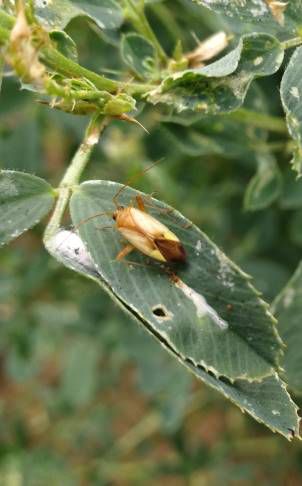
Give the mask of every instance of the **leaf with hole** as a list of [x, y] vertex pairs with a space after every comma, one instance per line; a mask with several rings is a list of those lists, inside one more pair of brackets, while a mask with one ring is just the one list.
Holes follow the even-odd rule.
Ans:
[[50, 211], [54, 201], [55, 195], [53, 190], [49, 184], [44, 180], [32, 175], [16, 171], [2, 170], [0, 173], [0, 246], [16, 238], [24, 232], [36, 224]]
[[251, 83], [254, 78], [273, 74], [278, 70], [283, 60], [284, 51], [280, 43], [275, 37], [265, 34], [254, 33], [242, 37], [235, 49], [217, 61], [202, 68], [188, 69], [168, 75], [162, 82], [159, 87], [148, 93], [147, 100], [152, 103], [162, 103], [174, 106], [179, 112], [190, 109], [205, 114], [215, 114], [235, 110], [241, 106]]
[[[105, 285], [116, 298], [154, 334], [169, 345], [173, 351], [192, 363], [201, 365], [210, 370], [216, 375], [223, 375], [233, 379], [237, 378], [260, 379], [271, 374], [278, 365], [281, 349], [281, 342], [276, 331], [274, 321], [267, 307], [251, 284], [248, 276], [241, 272], [200, 230], [178, 213], [161, 202], [147, 198], [152, 204], [151, 213], [174, 231], [186, 247], [188, 264], [182, 268], [175, 269], [179, 280], [170, 278], [168, 272], [155, 262], [149, 262], [147, 258], [137, 252], [130, 257], [137, 263], [131, 266], [124, 262], [115, 261], [117, 253], [122, 249], [121, 236], [114, 228], [99, 229], [103, 226], [113, 225], [112, 218], [105, 216], [82, 222], [100, 212], [114, 211], [113, 198], [122, 185], [108, 181], [92, 181], [81, 184], [72, 195], [70, 206], [73, 223], [79, 227], [79, 232]], [[120, 204], [128, 206], [138, 192], [132, 189], [128, 189], [120, 195]]]
[[[218, 378], [207, 372], [200, 366], [195, 366], [182, 357], [173, 350], [168, 343], [161, 339], [159, 344], [199, 379], [228, 398], [242, 410], [250, 414], [258, 421], [264, 424], [272, 430], [281, 434], [290, 440], [299, 434], [299, 420], [296, 406], [287, 392], [284, 384], [276, 374], [266, 378], [259, 382], [250, 382], [242, 380], [231, 382], [222, 378]], [[106, 291], [126, 313], [137, 319], [137, 315], [128, 306], [128, 302], [119, 300], [98, 271], [84, 247], [80, 238], [74, 233], [60, 230], [52, 242], [52, 252], [53, 256], [70, 268], [92, 279]], [[139, 335], [139, 342], [137, 342], [135, 330], [122, 330], [121, 336], [129, 350], [130, 355], [135, 359], [139, 358], [140, 364], [144, 369], [149, 366], [148, 373], [148, 380], [143, 383], [145, 393], [152, 394], [160, 387], [165, 385], [158, 378], [152, 376], [152, 359], [156, 359], [156, 372], [158, 376], [158, 366], [164, 378], [170, 376], [172, 367], [169, 356], [158, 356], [155, 347], [155, 341], [147, 341], [148, 347], [143, 360], [143, 351], [147, 347], [142, 344], [143, 336]], [[145, 329], [158, 340], [159, 336], [142, 320], [138, 319]], [[169, 415], [175, 418], [175, 412], [179, 417], [179, 411], [173, 411]], [[184, 389], [189, 384], [184, 380]], [[175, 369], [174, 377], [178, 374]], [[176, 390], [179, 392], [179, 385]]]
[[54, 1], [48, 0], [35, 0], [35, 12], [40, 21], [47, 27], [54, 29], [64, 29], [69, 22], [74, 18], [78, 16], [85, 16], [94, 21], [99, 28], [104, 29], [115, 29], [119, 28], [123, 20], [123, 13], [121, 8], [115, 0], [91, 0], [87, 2], [80, 0], [58, 0]]

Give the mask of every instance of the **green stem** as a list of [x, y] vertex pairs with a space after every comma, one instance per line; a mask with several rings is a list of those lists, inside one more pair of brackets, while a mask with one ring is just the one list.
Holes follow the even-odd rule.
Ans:
[[284, 134], [288, 133], [286, 124], [284, 119], [262, 113], [252, 111], [244, 108], [241, 108], [236, 111], [229, 114], [228, 117], [231, 119], [250, 125], [254, 127], [261, 128], [271, 131]]
[[63, 75], [70, 77], [83, 77], [87, 79], [93, 83], [95, 87], [101, 90], [106, 90], [110, 92], [114, 92], [118, 90], [119, 86], [118, 82], [107, 78], [91, 71], [78, 64], [72, 60], [66, 57], [62, 54], [52, 47], [47, 46], [42, 48], [40, 52], [40, 58], [43, 63], [47, 66], [53, 69]]
[[[107, 91], [111, 93], [115, 93], [120, 90], [132, 95], [141, 95], [154, 88], [154, 85], [139, 83], [126, 83], [110, 79], [96, 73], [76, 63], [62, 54], [49, 44], [40, 48], [40, 59], [44, 64], [58, 73], [73, 78], [78, 78], [83, 77], [92, 82], [96, 88]], [[10, 33], [10, 30], [13, 26], [15, 21], [14, 17], [7, 14], [0, 9], [0, 45], [8, 41]]]
[[114, 93], [121, 90], [129, 94], [138, 95], [143, 94], [152, 89], [154, 89], [154, 85], [139, 83], [130, 83], [128, 84], [123, 82], [112, 80], [96, 73], [78, 64], [65, 56], [52, 47], [47, 47], [41, 48], [40, 55], [40, 59], [49, 67], [61, 74], [73, 78], [78, 78], [83, 77], [92, 82], [94, 86], [100, 90], [105, 90], [111, 93]]
[[153, 44], [157, 52], [158, 57], [162, 62], [167, 63], [167, 56], [158, 40], [151, 27], [145, 15], [144, 7], [143, 3], [137, 4], [132, 0], [124, 0], [125, 14], [128, 19], [132, 24], [137, 31], [141, 34]]
[[296, 38], [289, 39], [285, 41], [282, 42], [281, 45], [283, 48], [284, 49], [292, 48], [298, 46], [302, 44], [302, 37], [294, 37]]
[[92, 118], [87, 128], [83, 141], [74, 156], [59, 186], [58, 193], [58, 197], [54, 211], [45, 230], [43, 241], [47, 249], [50, 240], [58, 231], [70, 197], [72, 186], [78, 184], [80, 178], [90, 158], [93, 148], [98, 142], [100, 136], [107, 124], [107, 119], [98, 115], [92, 116]]
[[165, 28], [166, 31], [170, 33], [171, 38], [174, 42], [178, 39], [182, 39], [183, 35], [183, 32], [179, 25], [175, 19], [174, 13], [172, 9], [162, 3], [151, 4], [152, 3], [147, 6], [152, 10], [153, 13], [159, 20]]
[[154, 89], [154, 85], [139, 83], [126, 83], [110, 79], [96, 73], [78, 64], [72, 60], [66, 57], [54, 48], [48, 46], [41, 49], [40, 54], [40, 58], [43, 63], [55, 71], [65, 76], [73, 78], [79, 78], [83, 77], [92, 82], [97, 89], [101, 90], [105, 90], [111, 93], [114, 93], [121, 90], [129, 94], [138, 95], [143, 94], [152, 89]]

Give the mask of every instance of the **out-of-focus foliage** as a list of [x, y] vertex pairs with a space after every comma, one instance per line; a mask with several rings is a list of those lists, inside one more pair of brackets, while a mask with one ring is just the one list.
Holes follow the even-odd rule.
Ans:
[[[15, 241], [10, 248], [0, 249], [0, 482], [8, 486], [16, 484], [105, 484], [226, 484], [230, 483], [297, 484], [301, 482], [301, 445], [297, 442], [290, 445], [242, 413], [221, 395], [204, 386], [185, 370], [133, 321], [119, 310], [97, 286], [57, 264], [41, 247], [42, 224]], [[176, 124], [178, 115], [158, 106], [139, 112], [138, 118], [149, 131], [150, 136], [137, 127], [116, 121], [106, 131], [85, 174], [86, 179], [105, 179], [123, 182], [153, 161], [164, 159], [134, 184], [148, 193], [156, 191], [159, 198], [177, 208], [211, 237], [219, 247], [254, 278], [253, 282], [270, 304], [289, 280], [301, 258], [301, 235], [298, 224], [302, 207], [301, 184], [289, 169], [291, 154], [279, 96], [280, 75], [253, 82], [252, 99], [255, 111], [274, 117], [275, 128], [270, 130], [249, 123], [244, 112], [201, 119], [185, 116]], [[67, 164], [81, 140], [88, 119], [56, 111], [34, 103], [32, 93], [21, 91], [14, 80], [5, 75], [0, 98], [0, 166], [5, 169], [24, 170], [45, 178], [56, 187]], [[195, 48], [191, 30], [201, 39], [221, 27], [221, 19], [189, 2], [169, 0], [164, 2], [149, 2], [148, 16], [165, 49], [172, 55], [176, 40], [181, 36], [185, 52]], [[84, 18], [77, 18], [67, 25], [67, 32], [76, 43], [81, 63], [96, 70], [122, 71], [125, 65], [119, 50], [118, 33], [107, 30], [100, 33]], [[279, 330], [287, 342], [286, 321]], [[289, 362], [299, 369], [299, 364], [285, 358], [285, 368]], [[251, 109], [250, 101], [247, 97], [243, 109]], [[292, 311], [285, 309], [288, 320]], [[135, 69], [131, 64], [129, 77]]]

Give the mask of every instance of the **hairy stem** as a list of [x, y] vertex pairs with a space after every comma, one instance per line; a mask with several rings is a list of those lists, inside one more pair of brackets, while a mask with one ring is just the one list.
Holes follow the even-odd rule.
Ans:
[[289, 39], [285, 41], [284, 40], [281, 44], [284, 49], [292, 48], [298, 46], [302, 44], [302, 37], [294, 37], [296, 38]]
[[98, 142], [100, 136], [107, 124], [108, 120], [102, 116], [95, 115], [91, 120], [87, 128], [83, 141], [74, 156], [58, 188], [58, 197], [54, 211], [46, 228], [44, 235], [44, 243], [47, 249], [48, 243], [60, 228], [61, 222], [69, 200], [71, 192], [71, 187], [77, 184], [89, 160], [94, 147]]

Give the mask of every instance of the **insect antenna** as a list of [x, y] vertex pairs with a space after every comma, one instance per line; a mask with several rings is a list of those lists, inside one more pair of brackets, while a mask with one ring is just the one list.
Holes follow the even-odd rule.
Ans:
[[81, 221], [75, 226], [73, 226], [73, 230], [76, 231], [85, 223], [97, 217], [108, 215], [106, 216], [112, 216], [113, 212], [111, 211], [102, 211], [104, 212], [97, 213], [93, 215], [88, 217]]
[[116, 207], [118, 208], [119, 206], [118, 202], [118, 198], [123, 191], [132, 183], [139, 178], [145, 173], [150, 170], [155, 166], [162, 162], [164, 158], [161, 158], [143, 170], [136, 173], [131, 177], [128, 180], [117, 192], [113, 198], [113, 202]]
[[[81, 221], [76, 225], [72, 225], [70, 228], [70, 230], [74, 233], [78, 231], [78, 230], [82, 225], [83, 224], [90, 220], [100, 216], [107, 215], [112, 216], [112, 211], [105, 211], [93, 215]], [[62, 240], [56, 248], [57, 251], [61, 246], [65, 244], [66, 242], [70, 237], [72, 233], [70, 233], [70, 234], [66, 236], [66, 238]]]

